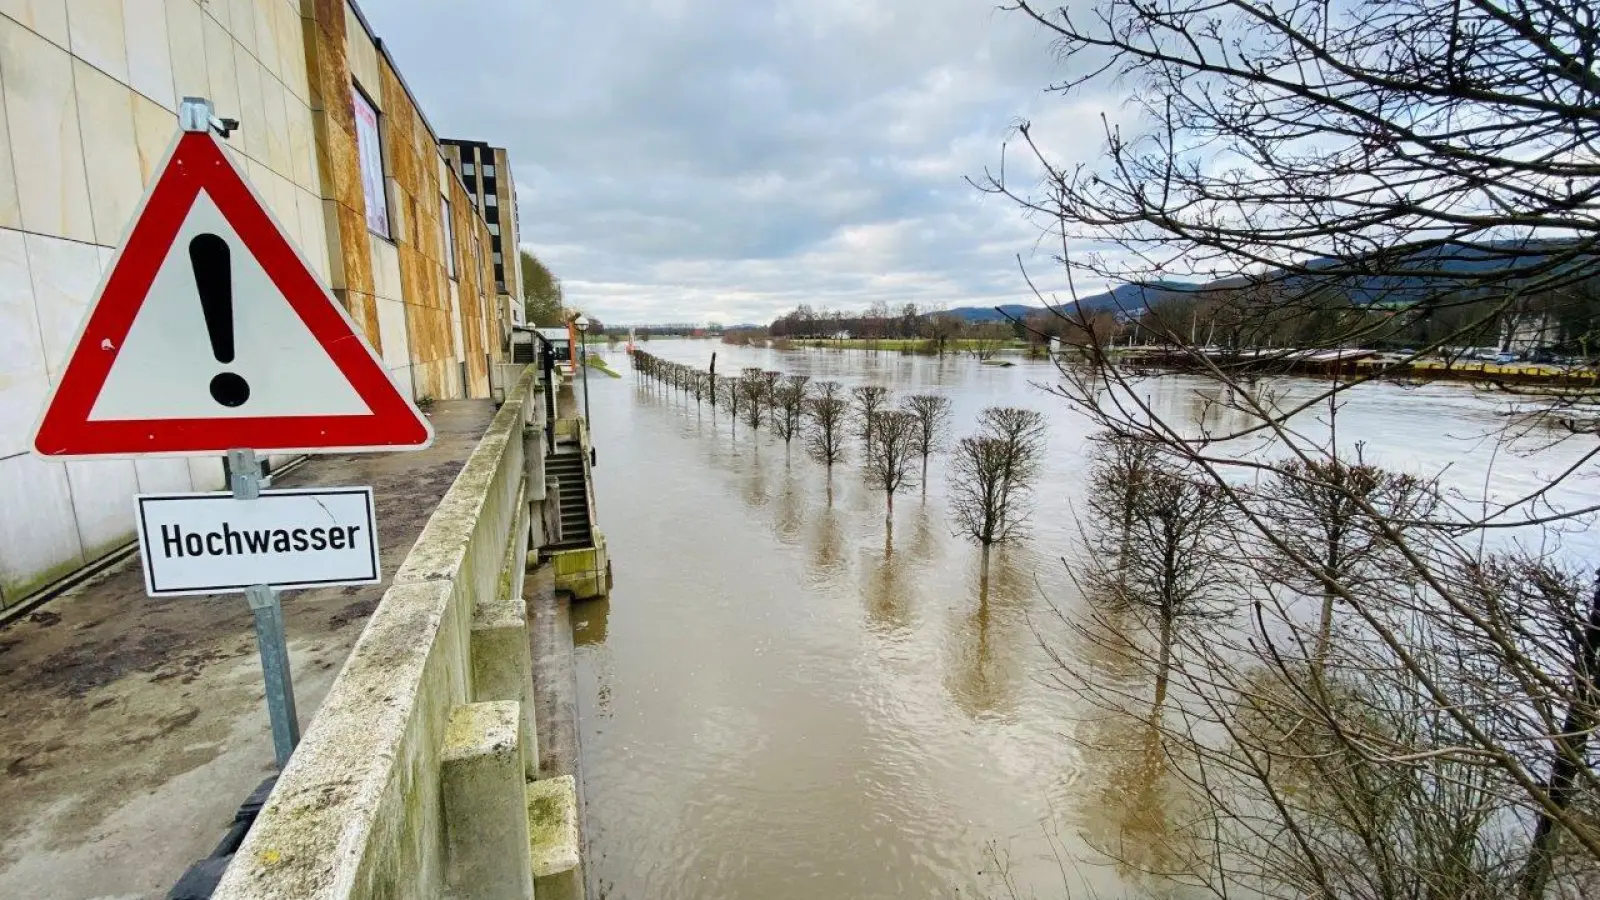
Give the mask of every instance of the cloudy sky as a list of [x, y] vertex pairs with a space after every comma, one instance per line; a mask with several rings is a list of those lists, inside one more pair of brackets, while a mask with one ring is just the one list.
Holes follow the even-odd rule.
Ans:
[[1032, 258], [1031, 269], [1049, 269], [1046, 251], [1034, 252], [1038, 231], [1003, 199], [983, 196], [962, 180], [1000, 162], [1002, 144], [1018, 120], [1026, 117], [1062, 163], [1091, 159], [1101, 145], [1100, 112], [1116, 113], [1116, 98], [1048, 95], [1042, 89], [1061, 73], [1042, 32], [1015, 14], [996, 11], [997, 0], [451, 0], [365, 0], [361, 5], [441, 135], [485, 140], [509, 148], [520, 198], [522, 238], [563, 279], [568, 301], [612, 324], [677, 321], [764, 322], [797, 304], [858, 310], [875, 302], [961, 305], [1029, 301], [1014, 257]]

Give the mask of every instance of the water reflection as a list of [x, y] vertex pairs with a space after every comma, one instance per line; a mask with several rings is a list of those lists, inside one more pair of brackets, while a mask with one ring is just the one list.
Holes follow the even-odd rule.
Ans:
[[[978, 564], [977, 595], [969, 609], [952, 617], [954, 653], [945, 675], [945, 684], [955, 702], [968, 716], [976, 720], [993, 716], [1004, 717], [1014, 701], [1014, 667], [1010, 664], [1014, 649], [1008, 646], [1011, 628], [1003, 621], [997, 626], [1000, 633], [997, 638], [996, 606], [1011, 607], [1018, 599], [1012, 592], [1017, 581], [1012, 556], [1002, 553], [990, 553], [987, 565], [981, 558]], [[1009, 617], [1004, 610], [998, 616], [1003, 620]]]
[[1156, 892], [1170, 886], [1161, 876], [1191, 871], [1198, 862], [1192, 836], [1179, 828], [1186, 794], [1165, 742], [1158, 718], [1162, 711], [1147, 704], [1154, 689], [1147, 653], [1140, 645], [1150, 637], [1130, 612], [1107, 612], [1088, 596], [1089, 612], [1073, 616], [1056, 665], [1072, 660], [1081, 670], [1055, 672], [1057, 683], [1082, 697], [1088, 710], [1076, 735], [1088, 773], [1076, 805], [1078, 824], [1087, 842], [1112, 862], [1117, 872], [1131, 881], [1141, 881]]
[[762, 448], [757, 444], [745, 447], [744, 474], [740, 482], [740, 497], [750, 507], [764, 507], [769, 499], [767, 480], [767, 469]]
[[780, 476], [780, 487], [776, 496], [775, 509], [775, 532], [780, 541], [786, 544], [796, 544], [801, 538], [805, 522], [805, 501], [800, 482], [801, 476], [794, 470], [790, 460], [785, 459], [783, 471]]
[[808, 559], [813, 572], [820, 578], [833, 578], [838, 576], [848, 567], [845, 552], [846, 543], [841, 513], [835, 509], [834, 499], [835, 491], [831, 476], [826, 483], [826, 501], [824, 506], [815, 512], [815, 521], [812, 528]]
[[914, 561], [904, 553], [897, 554], [895, 550], [893, 522], [888, 522], [883, 530], [882, 553], [867, 563], [868, 577], [862, 588], [862, 598], [870, 621], [875, 631], [887, 635], [893, 635], [904, 630], [912, 623], [912, 589]]
[[1110, 714], [1086, 729], [1084, 761], [1093, 773], [1089, 793], [1080, 806], [1080, 826], [1088, 843], [1112, 862], [1120, 876], [1158, 889], [1166, 877], [1194, 870], [1196, 848], [1180, 825], [1185, 794], [1163, 742], [1163, 735], [1146, 714]]
[[924, 496], [910, 513], [911, 541], [910, 548], [914, 557], [919, 560], [926, 560], [933, 554], [938, 544], [940, 533], [936, 529], [940, 527], [935, 518], [935, 513]]

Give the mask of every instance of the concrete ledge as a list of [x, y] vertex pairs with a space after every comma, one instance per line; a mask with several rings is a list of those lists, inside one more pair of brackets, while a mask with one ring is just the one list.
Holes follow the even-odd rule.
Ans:
[[467, 617], [449, 604], [449, 584], [392, 587], [366, 628], [215, 894], [215, 898], [324, 898], [363, 897], [428, 898], [442, 878], [442, 829], [424, 827], [440, 820], [437, 748], [442, 744], [450, 707], [466, 695], [467, 672], [454, 662], [466, 658]]
[[578, 818], [578, 806], [575, 779], [569, 775], [529, 783], [526, 788], [526, 809], [530, 838], [529, 850], [535, 882], [535, 893], [539, 900], [579, 900], [582, 896], [582, 880]]
[[516, 789], [525, 783], [521, 711], [517, 702], [490, 702], [461, 705], [451, 713], [441, 755], [441, 782], [446, 842], [446, 882], [448, 896], [460, 900], [532, 900], [534, 887], [531, 863], [520, 851], [530, 842], [528, 816]]
[[217, 900], [384, 898], [388, 900], [437, 900], [443, 893], [446, 854], [440, 759], [452, 710], [473, 700], [472, 624], [480, 599], [496, 597], [500, 564], [514, 524], [523, 481], [522, 428], [532, 375], [526, 370], [423, 531], [361, 635], [270, 798], [214, 895]]

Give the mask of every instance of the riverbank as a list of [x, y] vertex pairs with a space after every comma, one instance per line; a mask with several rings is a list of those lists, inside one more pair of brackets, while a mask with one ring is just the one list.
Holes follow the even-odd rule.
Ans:
[[[773, 344], [785, 340], [790, 347], [908, 353], [935, 355], [938, 351], [938, 343], [932, 339], [909, 338], [793, 339], [773, 339]], [[992, 351], [1026, 351], [1029, 346], [1027, 342], [1019, 340], [998, 341], [979, 339], [949, 339], [944, 342], [945, 353], [957, 353], [977, 350]]]
[[[1289, 375], [1329, 378], [1336, 377], [1407, 381], [1451, 380], [1538, 385], [1567, 388], [1593, 388], [1600, 384], [1600, 372], [1593, 368], [1524, 362], [1499, 363], [1483, 361], [1429, 359], [1405, 360], [1382, 356], [1372, 351], [1312, 352], [1265, 351], [1253, 356], [1213, 353], [1207, 359], [1222, 370], [1249, 378]], [[1146, 348], [1133, 348], [1115, 353], [1117, 361], [1125, 366], [1183, 373], [1201, 371], [1205, 366], [1188, 352]]]

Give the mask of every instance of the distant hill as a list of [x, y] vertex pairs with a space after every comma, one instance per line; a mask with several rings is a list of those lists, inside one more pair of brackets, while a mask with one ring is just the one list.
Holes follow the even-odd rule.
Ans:
[[1076, 302], [1076, 309], [1086, 313], [1109, 312], [1121, 314], [1134, 314], [1153, 304], [1168, 298], [1202, 290], [1205, 286], [1198, 283], [1163, 281], [1147, 285], [1135, 284], [1122, 285], [1103, 293], [1081, 298]]
[[[1132, 284], [1120, 286], [1110, 291], [1077, 300], [1077, 307], [1090, 313], [1104, 311], [1132, 313], [1169, 296], [1200, 289], [1201, 285], [1182, 282], [1160, 282], [1148, 286]], [[1013, 318], [1019, 319], [1043, 311], [1046, 307], [1027, 304], [1003, 304], [996, 307], [961, 307], [949, 310], [947, 314], [955, 316], [968, 323], [1006, 322]]]
[[[1318, 289], [1334, 292], [1359, 305], [1416, 303], [1461, 283], [1463, 277], [1538, 266], [1544, 259], [1573, 246], [1573, 240], [1511, 240], [1478, 246], [1449, 244], [1422, 249], [1396, 263], [1375, 264], [1386, 273], [1381, 275], [1317, 273], [1335, 268], [1358, 268], [1352, 261], [1317, 257], [1306, 264], [1305, 271], [1273, 275], [1281, 286], [1294, 293]], [[1244, 286], [1248, 282], [1240, 276], [1208, 282], [1161, 281], [1146, 285], [1128, 284], [1077, 300], [1076, 308], [1087, 313], [1110, 312], [1129, 317], [1162, 300], [1195, 292]], [[949, 311], [969, 322], [1005, 321], [1007, 317], [992, 307], [962, 307]], [[1012, 317], [1021, 317], [1044, 310], [1041, 306], [1010, 304], [999, 307]], [[1568, 267], [1595, 267], [1600, 261], [1589, 255], [1563, 264]]]
[[946, 311], [947, 315], [955, 316], [968, 323], [1006, 322], [1010, 318], [1022, 318], [1030, 314], [1040, 311], [1042, 307], [1023, 304], [1003, 304], [996, 307], [992, 306], [986, 307], [960, 307]]

